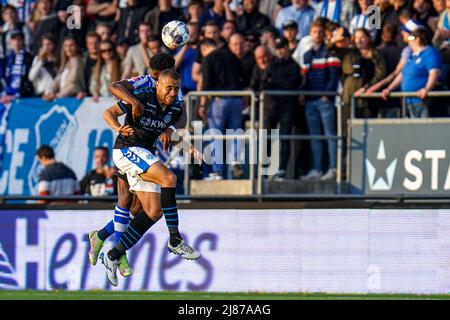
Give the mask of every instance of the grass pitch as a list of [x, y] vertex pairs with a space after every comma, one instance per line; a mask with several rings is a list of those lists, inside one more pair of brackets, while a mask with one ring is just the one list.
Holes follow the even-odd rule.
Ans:
[[31, 290], [19, 291], [4, 291], [0, 290], [0, 300], [450, 300], [450, 295], [420, 295], [398, 294], [338, 294], [316, 293], [227, 293], [193, 292], [132, 292], [110, 291], [93, 290], [87, 291], [61, 291], [57, 290], [51, 291], [35, 291]]

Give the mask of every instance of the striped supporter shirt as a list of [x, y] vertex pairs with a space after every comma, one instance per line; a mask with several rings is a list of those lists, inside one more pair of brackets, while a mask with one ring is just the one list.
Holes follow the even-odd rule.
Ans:
[[67, 195], [72, 195], [76, 194], [79, 189], [79, 185], [75, 173], [68, 167], [62, 163], [57, 162], [52, 164], [47, 165], [41, 173], [39, 177], [38, 190], [38, 194], [47, 194], [52, 196]]

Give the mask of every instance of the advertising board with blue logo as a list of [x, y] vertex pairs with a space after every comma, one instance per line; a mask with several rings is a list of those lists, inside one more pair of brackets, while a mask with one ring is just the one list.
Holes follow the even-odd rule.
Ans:
[[103, 111], [116, 101], [111, 98], [102, 98], [98, 103], [89, 98], [78, 100], [73, 98], [59, 99], [49, 103], [38, 98], [20, 99], [7, 106], [1, 106], [0, 111], [0, 177], [0, 194], [9, 195], [34, 195], [41, 167], [37, 161], [35, 154], [39, 146], [46, 144], [54, 148], [57, 160], [64, 163], [74, 170], [79, 181], [93, 166], [93, 153], [96, 146], [106, 146], [111, 150], [115, 135], [102, 118]]
[[[101, 261], [91, 267], [88, 257], [88, 232], [102, 227], [112, 216], [112, 210], [36, 210], [22, 211], [0, 210], [0, 289], [79, 290], [104, 289], [131, 291], [149, 291], [276, 292], [408, 293], [425, 294], [450, 292], [450, 210], [436, 209], [407, 210], [397, 209], [300, 209], [279, 210], [181, 209], [180, 214], [180, 229], [185, 240], [201, 252], [203, 257], [195, 261], [188, 261], [167, 251], [168, 231], [163, 219], [153, 226], [140, 241], [127, 254], [134, 273], [131, 277], [123, 278], [119, 275], [119, 286], [112, 289], [108, 284]], [[109, 248], [112, 244], [108, 239], [103, 248]]]

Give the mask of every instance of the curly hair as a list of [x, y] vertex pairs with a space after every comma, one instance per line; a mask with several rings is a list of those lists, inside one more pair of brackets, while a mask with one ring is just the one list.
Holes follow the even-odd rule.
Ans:
[[161, 53], [154, 55], [150, 60], [150, 68], [153, 70], [157, 71], [161, 71], [172, 68], [175, 66], [175, 59], [170, 55], [166, 53]]

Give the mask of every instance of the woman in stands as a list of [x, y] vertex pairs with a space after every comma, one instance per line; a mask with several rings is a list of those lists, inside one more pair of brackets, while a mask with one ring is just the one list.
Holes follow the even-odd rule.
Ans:
[[86, 94], [85, 90], [84, 71], [83, 73], [84, 68], [79, 47], [75, 39], [71, 37], [64, 38], [62, 49], [60, 69], [49, 91], [44, 94], [43, 99], [49, 101], [56, 98], [71, 97], [83, 98]]
[[95, 102], [97, 102], [100, 96], [111, 96], [108, 87], [112, 83], [120, 80], [121, 72], [122, 72], [120, 59], [117, 54], [114, 46], [112, 42], [108, 40], [100, 42], [99, 46], [100, 56], [95, 65], [91, 76], [90, 83], [90, 91]]
[[51, 87], [57, 73], [57, 67], [56, 62], [57, 58], [56, 49], [56, 44], [54, 36], [48, 33], [42, 36], [40, 43], [38, 54], [34, 57], [31, 69], [28, 76], [34, 87], [34, 91], [35, 95], [42, 96], [45, 92], [46, 89]]

